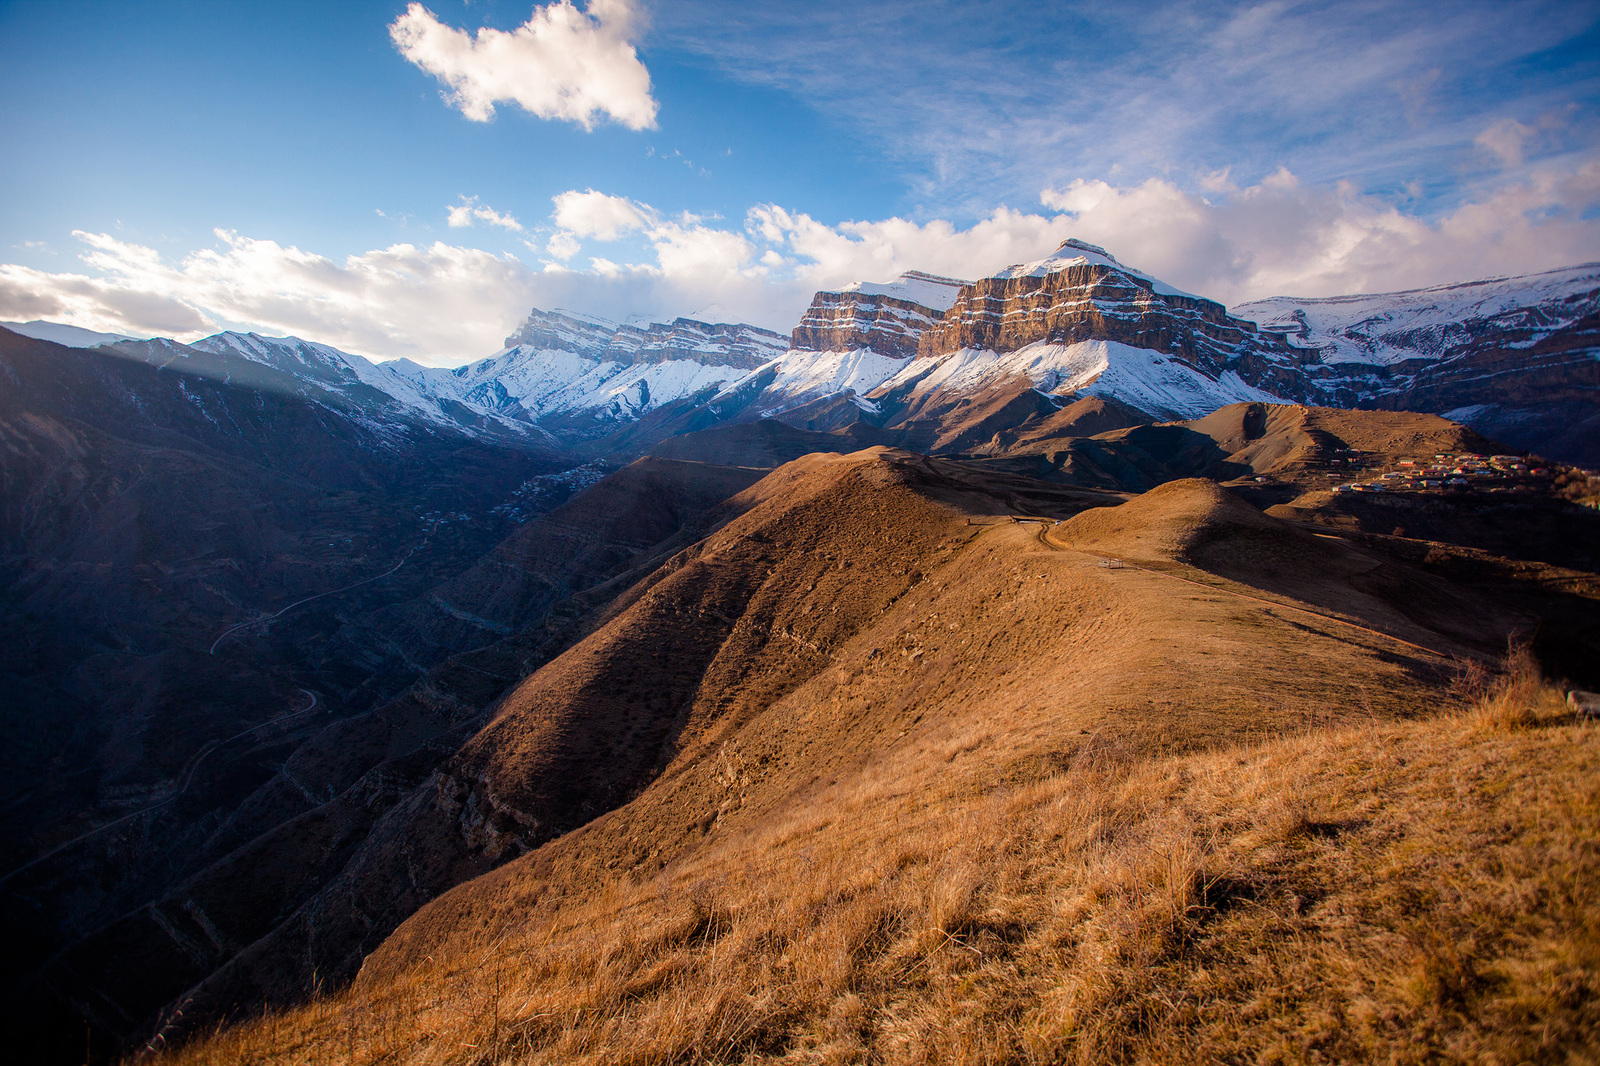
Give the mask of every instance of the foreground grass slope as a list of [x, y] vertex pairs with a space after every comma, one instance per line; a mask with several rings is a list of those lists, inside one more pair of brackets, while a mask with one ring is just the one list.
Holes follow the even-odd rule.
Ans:
[[[613, 623], [528, 680], [460, 761], [459, 772], [507, 802], [549, 804], [550, 757], [580, 720], [562, 693], [607, 692], [603, 674], [641, 675], [671, 632], [683, 588], [741, 582], [735, 605], [659, 773], [629, 801], [427, 905], [371, 955], [351, 987], [166, 1054], [172, 1062], [376, 1062], [1001, 1061], [1386, 1058], [1563, 1061], [1582, 1054], [1596, 1032], [1596, 739], [1526, 667], [1474, 702], [1469, 680], [1532, 619], [1356, 544], [1271, 520], [1205, 482], [1179, 482], [1057, 522], [1011, 522], [952, 465], [878, 451], [804, 461], [774, 475], [784, 506], [763, 519], [762, 503], [649, 583]], [[742, 554], [804, 526], [806, 547], [753, 567]]]
[[1094, 747], [1066, 771], [1029, 785], [972, 796], [906, 796], [891, 766], [853, 782], [827, 813], [809, 810], [724, 842], [653, 878], [618, 875], [597, 885], [584, 864], [551, 864], [543, 895], [502, 927], [467, 938], [395, 980], [371, 981], [287, 1015], [267, 1018], [171, 1057], [170, 1062], [671, 1062], [713, 1060], [1024, 1062], [1150, 1060], [1591, 1062], [1600, 1016], [1600, 732], [1571, 719], [1553, 688], [1521, 679], [1471, 709], [1404, 723], [1361, 723], [1203, 755], [1147, 759]]

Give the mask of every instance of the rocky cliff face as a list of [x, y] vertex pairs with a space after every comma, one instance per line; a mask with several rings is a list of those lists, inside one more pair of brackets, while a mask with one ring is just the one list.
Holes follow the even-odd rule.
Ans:
[[711, 324], [684, 318], [646, 326], [620, 325], [562, 310], [548, 312], [534, 309], [524, 324], [506, 340], [506, 347], [570, 352], [598, 361], [629, 365], [685, 360], [708, 366], [753, 369], [782, 354], [789, 346], [783, 335], [745, 324]]
[[859, 283], [840, 291], [819, 291], [790, 338], [794, 349], [824, 352], [847, 352], [867, 349], [892, 358], [909, 358], [915, 355], [921, 336], [937, 325], [968, 282], [912, 271], [885, 285]]
[[1249, 384], [1292, 398], [1304, 392], [1298, 363], [1307, 356], [1275, 335], [1262, 333], [1253, 322], [1232, 317], [1220, 303], [1182, 292], [1119, 263], [1101, 248], [1069, 239], [1049, 258], [1013, 267], [964, 287], [937, 327], [926, 330], [918, 340], [918, 356], [937, 357], [972, 348], [1007, 354], [1037, 342], [1068, 344], [1081, 341], [1112, 341], [1174, 357], [1213, 377], [1233, 369]]

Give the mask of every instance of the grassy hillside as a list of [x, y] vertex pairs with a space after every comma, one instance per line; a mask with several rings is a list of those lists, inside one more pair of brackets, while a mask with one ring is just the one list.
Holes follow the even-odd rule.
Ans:
[[747, 491], [739, 516], [624, 596], [607, 624], [521, 684], [442, 779], [436, 806], [484, 848], [504, 848], [591, 803], [606, 811], [427, 904], [368, 958], [353, 985], [162, 1055], [170, 1062], [950, 1062], [1327, 1059], [1582, 1061], [1597, 1031], [1600, 742], [1526, 659], [1497, 665], [1535, 617], [1353, 539], [1309, 531], [1263, 515], [1205, 481], [1176, 481], [1136, 498], [1019, 498], [961, 465], [880, 450], [794, 462]]

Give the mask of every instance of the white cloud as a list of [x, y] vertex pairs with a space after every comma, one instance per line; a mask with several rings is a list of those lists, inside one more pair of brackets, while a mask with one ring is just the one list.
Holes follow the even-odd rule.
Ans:
[[531, 307], [535, 290], [529, 270], [516, 259], [439, 243], [423, 249], [406, 243], [347, 257], [342, 263], [294, 248], [218, 230], [220, 248], [195, 251], [174, 265], [154, 251], [104, 234], [74, 233], [90, 247], [81, 258], [101, 276], [47, 273], [0, 264], [0, 317], [42, 317], [108, 331], [193, 339], [229, 325], [301, 335], [364, 354], [456, 363], [494, 350]]
[[868, 222], [850, 221], [831, 227], [769, 203], [752, 209], [746, 218], [749, 231], [790, 250], [802, 260], [796, 274], [821, 286], [838, 285], [858, 280], [885, 281], [911, 269], [971, 279], [1046, 254], [1074, 232], [1070, 218], [1023, 213], [1002, 206], [964, 231], [940, 218], [921, 224], [899, 218]]
[[1519, 166], [1523, 163], [1526, 142], [1537, 133], [1535, 128], [1509, 118], [1493, 124], [1477, 136], [1475, 144], [1488, 150], [1508, 166]]
[[473, 121], [489, 121], [498, 102], [512, 102], [539, 118], [567, 120], [591, 130], [598, 116], [605, 116], [635, 131], [655, 127], [658, 105], [651, 95], [649, 74], [629, 38], [636, 16], [631, 0], [590, 0], [584, 12], [568, 0], [534, 8], [527, 22], [510, 32], [484, 27], [473, 34], [444, 25], [423, 4], [413, 2], [389, 27], [391, 39], [404, 57], [448, 86], [447, 101]]
[[197, 337], [213, 330], [214, 322], [197, 309], [132, 279], [108, 279], [73, 273], [52, 273], [12, 264], [0, 264], [0, 318], [11, 320], [41, 319], [76, 325], [91, 330], [143, 336], [161, 335]]
[[557, 231], [548, 241], [546, 245], [546, 251], [556, 259], [564, 261], [570, 259], [581, 250], [581, 243], [575, 235], [564, 231]]
[[480, 204], [477, 197], [467, 197], [463, 196], [460, 203], [447, 208], [447, 222], [451, 228], [470, 228], [478, 221], [517, 232], [523, 232], [524, 228], [516, 218], [508, 214], [502, 214], [490, 207]]
[[1600, 156], [1540, 168], [1430, 221], [1345, 186], [1307, 187], [1284, 169], [1252, 186], [1215, 185], [1204, 200], [1161, 178], [1121, 188], [1102, 181], [1076, 181], [1042, 195], [1045, 205], [1069, 213], [1072, 234], [1106, 247], [1122, 260], [1184, 288], [1230, 304], [1276, 295], [1321, 296], [1404, 289], [1554, 268], [1600, 258], [1600, 219], [1583, 216], [1600, 202]]
[[1478, 134], [1474, 141], [1475, 145], [1495, 156], [1503, 168], [1510, 169], [1521, 167], [1529, 154], [1548, 148], [1557, 141], [1559, 132], [1567, 126], [1576, 109], [1575, 105], [1563, 109], [1541, 114], [1531, 126], [1510, 117], [1497, 121]]
[[553, 197], [554, 210], [551, 217], [557, 226], [577, 237], [592, 237], [607, 241], [614, 240], [625, 234], [642, 230], [654, 224], [658, 215], [653, 209], [625, 198], [598, 192], [591, 188], [584, 191], [570, 190]]

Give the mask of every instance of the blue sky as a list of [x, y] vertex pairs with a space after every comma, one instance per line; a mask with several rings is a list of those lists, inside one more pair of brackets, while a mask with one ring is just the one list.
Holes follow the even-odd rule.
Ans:
[[123, 3], [12, 0], [0, 6], [8, 62], [0, 67], [0, 319], [48, 318], [111, 331], [196, 337], [225, 327], [292, 332], [366, 354], [452, 363], [490, 353], [531, 306], [568, 306], [616, 318], [694, 315], [788, 329], [813, 290], [916, 268], [971, 278], [1044, 253], [1071, 234], [1103, 244], [1125, 261], [1223, 301], [1407, 287], [1548, 268], [1600, 257], [1600, 4], [1498, 2], [1289, 4], [742, 3], [597, 0], [575, 6], [523, 2]]

